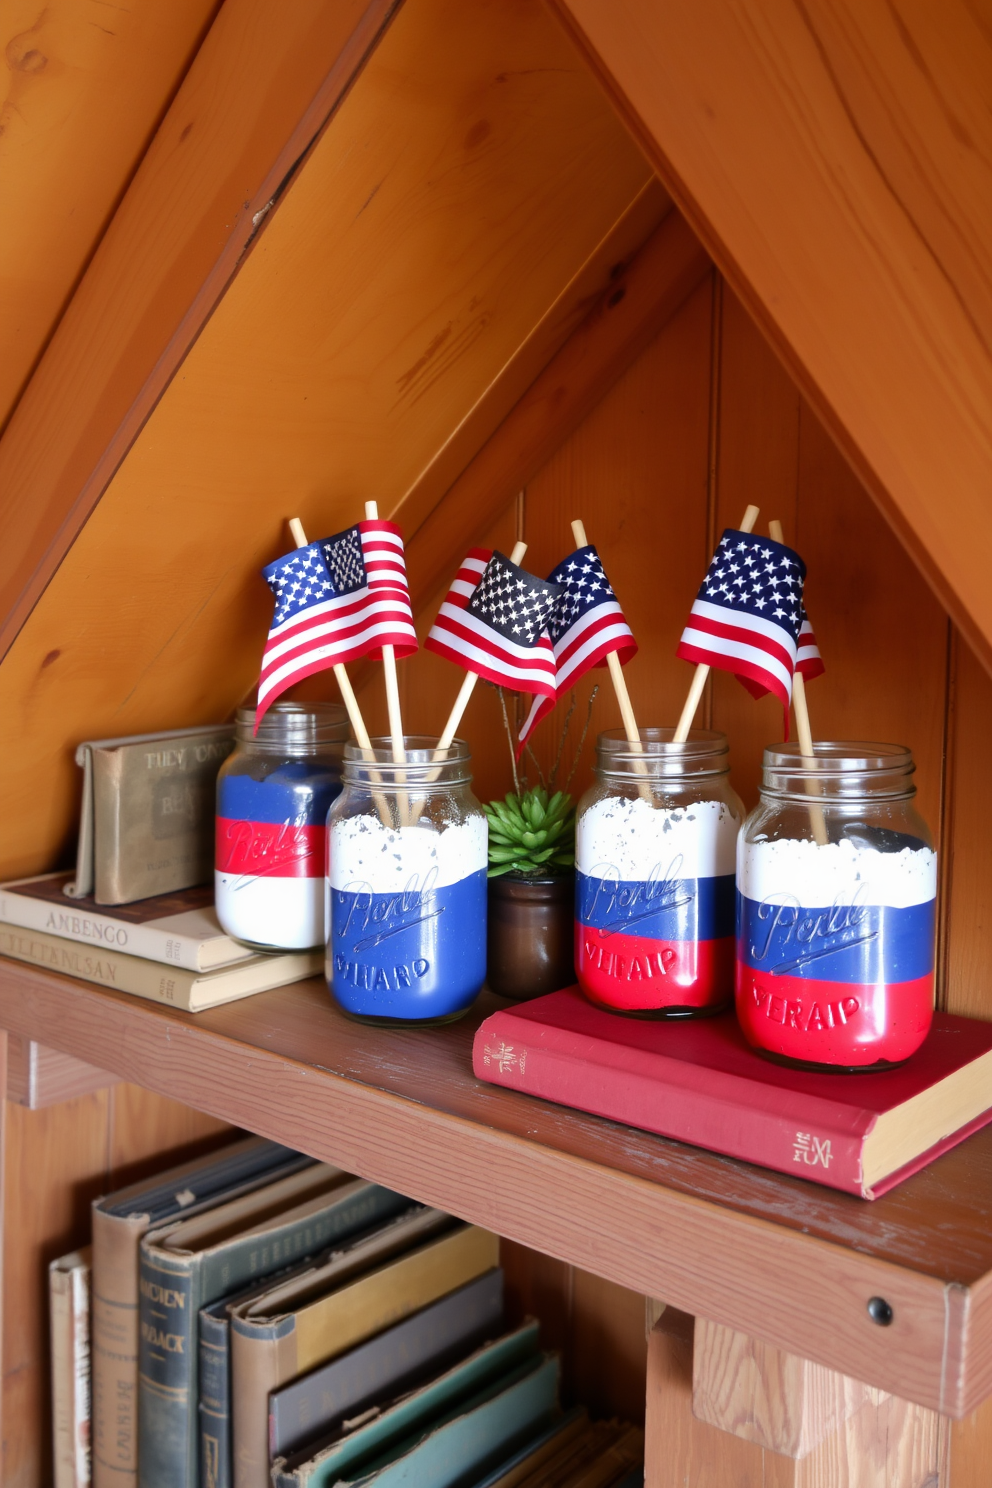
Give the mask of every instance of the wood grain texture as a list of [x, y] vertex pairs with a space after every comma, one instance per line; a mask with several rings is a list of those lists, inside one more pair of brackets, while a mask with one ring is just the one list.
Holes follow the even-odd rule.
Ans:
[[542, 1347], [558, 1350], [561, 1355], [563, 1405], [584, 1404], [595, 1417], [615, 1417], [640, 1423], [644, 1416], [646, 1358], [643, 1296], [603, 1278], [516, 1243], [502, 1239], [499, 1256], [505, 1272], [508, 1318], [512, 1324], [530, 1316], [540, 1319]]
[[1, 17], [7, 70], [0, 91], [0, 270], [0, 430], [4, 424], [145, 150], [159, 120], [183, 76], [218, 5], [218, 0], [140, 0], [128, 7], [102, 5], [99, 0], [57, 0], [41, 9], [31, 0], [8, 0]]
[[719, 1324], [698, 1318], [694, 1332], [692, 1411], [696, 1419], [789, 1458], [804, 1458], [871, 1399], [880, 1404], [879, 1394], [855, 1379], [780, 1350]]
[[[646, 186], [649, 171], [558, 26], [536, 0], [459, 5], [453, 0], [418, 0], [402, 9], [313, 151], [58, 571], [0, 670], [0, 706], [24, 739], [10, 759], [11, 782], [0, 868], [7, 875], [51, 860], [72, 828], [77, 782], [70, 749], [76, 739], [212, 720], [227, 713], [256, 676], [272, 600], [257, 570], [285, 549], [284, 519], [296, 511], [308, 532], [327, 534], [355, 520], [368, 496], [388, 515]], [[164, 127], [181, 116], [182, 92]]]
[[[948, 621], [941, 607], [823, 427], [791, 383], [740, 302], [729, 291], [723, 296], [716, 517], [715, 530], [736, 525], [748, 501], [760, 504], [759, 532], [777, 515], [783, 522], [786, 541], [795, 545], [807, 563], [806, 602], [826, 666], [825, 674], [810, 684], [807, 693], [814, 739], [871, 739], [907, 744], [914, 752], [919, 810], [940, 839], [944, 765]], [[729, 673], [712, 674], [711, 723], [730, 737], [734, 784], [749, 807], [756, 802], [763, 748], [782, 739], [782, 711], [770, 696], [756, 702]]]
[[180, 88], [0, 444], [0, 520], [6, 533], [0, 569], [0, 654], [6, 651], [210, 314], [281, 190], [312, 144], [388, 19], [392, 0], [348, 0], [331, 8], [306, 0], [284, 15], [256, 0], [234, 0], [218, 16]]
[[947, 1010], [973, 1016], [992, 1018], [992, 969], [987, 952], [992, 910], [989, 888], [990, 864], [988, 845], [992, 831], [992, 798], [988, 789], [986, 741], [992, 734], [992, 683], [967, 645], [955, 634], [953, 646], [953, 679], [950, 695], [948, 774], [950, 796], [945, 834], [944, 879], [945, 883], [943, 980]]
[[985, 223], [992, 184], [992, 132], [985, 81], [992, 66], [992, 32], [966, 0], [933, 8], [920, 1], [897, 8], [780, 0], [758, 14], [736, 0], [710, 0], [689, 8], [656, 6], [649, 0], [554, 0], [554, 8], [578, 38], [675, 199], [764, 330], [987, 668], [992, 670], [992, 601], [981, 556], [992, 541], [992, 319], [992, 266]]
[[710, 263], [680, 215], [672, 212], [630, 265], [604, 290], [597, 305], [541, 373], [445, 495], [428, 520], [413, 535], [409, 552], [411, 590], [415, 604], [444, 577], [445, 573], [504, 504], [541, 469], [710, 273]]
[[[984, 1312], [983, 1280], [992, 1269], [992, 1240], [983, 1206], [992, 1171], [992, 1135], [984, 1130], [873, 1205], [486, 1085], [471, 1077], [470, 1051], [473, 1026], [495, 1001], [485, 997], [459, 1025], [422, 1032], [371, 1030], [349, 1022], [334, 1010], [318, 979], [191, 1018], [9, 962], [0, 984], [0, 1026], [28, 1037], [44, 1025], [49, 1043], [102, 1063], [135, 1082], [394, 1187], [642, 1294], [656, 1296], [834, 1368], [952, 1415], [967, 1414], [992, 1388], [992, 1319]], [[877, 1328], [865, 1310], [872, 1295], [886, 1296], [896, 1314], [891, 1328]]]
[[[574, 546], [569, 521], [581, 516], [590, 541], [595, 544], [642, 650], [624, 670], [637, 721], [645, 727], [673, 722], [681, 705], [683, 664], [674, 656], [675, 644], [707, 560], [707, 446], [712, 288], [708, 281], [699, 285], [680, 311], [527, 486], [523, 534], [531, 545], [526, 560], [532, 571], [545, 576]], [[605, 667], [586, 674], [576, 688], [577, 707], [563, 757], [562, 780], [577, 763], [571, 788], [576, 797], [589, 785], [597, 732], [620, 724], [619, 707]], [[563, 704], [533, 734], [534, 752], [546, 771], [551, 768], [566, 714]], [[599, 688], [582, 757], [576, 762], [576, 749], [593, 687]]]
[[119, 1078], [38, 1042], [13, 1036], [7, 1040], [7, 1099], [33, 1110], [67, 1101], [117, 1083]]
[[646, 1409], [645, 1488], [683, 1488], [687, 1485], [733, 1484], [735, 1488], [946, 1488], [973, 1488], [970, 1479], [947, 1478], [948, 1422], [933, 1411], [886, 1395], [867, 1402], [801, 1459], [795, 1459], [702, 1420], [693, 1414], [693, 1345], [682, 1329], [670, 1331], [664, 1313], [649, 1337]]
[[90, 1242], [89, 1205], [95, 1197], [220, 1142], [227, 1125], [159, 1094], [124, 1084], [118, 1085], [35, 1111], [5, 1101], [3, 1273], [3, 1376], [2, 1387], [3, 1461], [2, 1478], [5, 1488], [44, 1488], [51, 1480], [47, 1267], [50, 1260]]

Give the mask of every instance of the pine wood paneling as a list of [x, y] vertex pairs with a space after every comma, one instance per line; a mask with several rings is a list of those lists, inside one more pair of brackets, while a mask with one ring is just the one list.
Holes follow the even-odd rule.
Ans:
[[184, 73], [219, 0], [141, 0], [129, 6], [100, 4], [100, 0], [61, 0], [40, 8], [33, 0], [9, 0], [4, 7], [2, 43], [8, 67], [0, 98], [0, 301], [0, 429], [5, 423], [25, 380], [45, 344], [118, 199], [141, 158], [157, 122]]
[[41, 1488], [51, 1481], [47, 1265], [53, 1259], [90, 1241], [89, 1206], [94, 1197], [215, 1144], [227, 1129], [227, 1124], [137, 1086], [122, 1084], [34, 1112], [7, 1101], [5, 1108], [4, 1164], [3, 1353], [2, 1408], [5, 1488]]
[[[724, 294], [720, 392], [716, 530], [737, 524], [748, 501], [761, 505], [758, 532], [774, 517], [782, 519], [786, 541], [796, 546], [808, 565], [807, 605], [828, 671], [806, 690], [814, 738], [865, 739], [908, 744], [917, 763], [918, 805], [937, 838], [940, 832], [946, 689], [947, 620], [941, 606], [821, 424], [802, 399], [743, 307], [728, 291]], [[712, 720], [730, 737], [734, 784], [749, 807], [756, 802], [763, 748], [782, 739], [782, 709], [769, 697], [756, 702], [730, 674], [713, 674]]]
[[[526, 488], [524, 535], [530, 544], [526, 562], [531, 571], [544, 576], [574, 545], [569, 521], [581, 516], [590, 541], [596, 545], [642, 650], [624, 670], [636, 717], [645, 726], [675, 722], [681, 702], [685, 665], [674, 656], [676, 643], [706, 560], [711, 285], [701, 285], [675, 317]], [[620, 725], [619, 710], [605, 668], [583, 677], [576, 690], [578, 702], [563, 762], [563, 776], [569, 771], [592, 687], [600, 685], [584, 752], [571, 789], [578, 795], [590, 782], [596, 732]], [[550, 768], [564, 718], [562, 706], [533, 735], [534, 750], [545, 769]]]
[[992, 858], [989, 847], [992, 836], [992, 798], [988, 776], [988, 742], [992, 734], [992, 682], [966, 644], [956, 634], [953, 647], [953, 681], [950, 699], [949, 799], [943, 870], [945, 884], [944, 989], [948, 1011], [992, 1019], [992, 961], [990, 957], [992, 926]]
[[987, 667], [992, 669], [992, 600], [984, 557], [992, 543], [992, 261], [987, 223], [992, 180], [992, 129], [987, 82], [992, 66], [992, 28], [969, 0], [882, 6], [814, 0], [796, 6], [781, 0], [757, 10], [729, 0], [703, 0], [691, 6], [659, 6], [651, 0], [554, 0], [554, 9], [584, 42], [587, 54], [687, 217], [771, 340]]
[[356, 519], [367, 496], [390, 512], [642, 190], [649, 172], [567, 40], [537, 0], [462, 5], [453, 0], [418, 0], [402, 9], [279, 208], [30, 618], [0, 672], [0, 707], [21, 744], [10, 750], [0, 799], [6, 818], [0, 873], [45, 865], [71, 829], [77, 787], [70, 746], [80, 738], [210, 720], [227, 712], [256, 674], [271, 601], [257, 570], [282, 549], [285, 517], [297, 512], [309, 532], [325, 533]]
[[643, 1295], [511, 1241], [502, 1240], [499, 1255], [506, 1274], [507, 1316], [514, 1322], [530, 1315], [541, 1319], [541, 1347], [558, 1350], [562, 1354], [563, 1398], [565, 1404], [583, 1403], [596, 1418], [617, 1416], [635, 1422], [644, 1422], [646, 1355]]
[[[514, 492], [531, 480], [710, 273], [710, 262], [682, 218], [672, 211], [627, 268], [618, 262], [600, 301], [524, 394], [413, 536], [409, 551], [412, 592], [415, 605], [440, 578], [455, 553], [471, 544], [471, 533], [493, 516]], [[403, 521], [418, 502], [419, 483], [397, 514]]]

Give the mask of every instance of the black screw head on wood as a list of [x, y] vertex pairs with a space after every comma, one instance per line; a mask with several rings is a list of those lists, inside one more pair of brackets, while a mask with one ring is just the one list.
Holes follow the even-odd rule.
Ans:
[[872, 1321], [881, 1326], [887, 1326], [892, 1323], [894, 1315], [892, 1306], [882, 1297], [876, 1296], [870, 1299], [867, 1304], [867, 1309]]

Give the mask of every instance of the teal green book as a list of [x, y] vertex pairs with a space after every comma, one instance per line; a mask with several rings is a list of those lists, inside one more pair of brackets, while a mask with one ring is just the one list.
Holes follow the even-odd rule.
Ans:
[[[538, 1323], [531, 1321], [479, 1349], [419, 1389], [392, 1402], [385, 1402], [377, 1414], [364, 1424], [308, 1446], [291, 1457], [277, 1459], [272, 1468], [273, 1488], [326, 1488], [358, 1478], [380, 1454], [389, 1454], [401, 1446], [405, 1452], [420, 1438], [431, 1422], [436, 1424], [450, 1412], [462, 1409], [466, 1403], [522, 1368], [528, 1377], [547, 1363], [538, 1350]], [[521, 1423], [521, 1434], [535, 1435], [534, 1417], [528, 1417], [529, 1433]], [[558, 1371], [556, 1359], [552, 1373], [555, 1379], [550, 1403], [556, 1398]], [[549, 1376], [543, 1374], [538, 1396], [547, 1390]]]
[[508, 1452], [529, 1442], [537, 1428], [552, 1423], [558, 1411], [559, 1363], [556, 1355], [541, 1355], [516, 1366], [461, 1404], [371, 1462], [357, 1464], [351, 1475], [338, 1479], [336, 1488], [429, 1488], [457, 1488], [473, 1475], [504, 1460]]
[[139, 1320], [138, 1479], [143, 1488], [198, 1488], [198, 1314], [203, 1307], [255, 1279], [322, 1250], [326, 1246], [410, 1205], [408, 1199], [324, 1164], [315, 1164], [301, 1172], [191, 1219], [148, 1232], [141, 1241], [139, 1285]]

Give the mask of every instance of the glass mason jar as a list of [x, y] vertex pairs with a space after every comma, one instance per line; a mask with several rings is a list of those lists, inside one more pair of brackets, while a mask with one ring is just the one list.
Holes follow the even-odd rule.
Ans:
[[903, 746], [876, 743], [817, 742], [813, 758], [802, 757], [796, 744], [765, 750], [760, 803], [747, 818], [738, 843], [738, 942], [736, 1000], [738, 1016], [748, 1042], [777, 1058], [807, 1066], [862, 1070], [902, 1063], [922, 1044], [933, 1015], [937, 864], [930, 831], [913, 806], [913, 755]]
[[470, 754], [464, 742], [456, 739], [447, 750], [437, 750], [438, 739], [411, 735], [405, 739], [406, 763], [395, 765], [389, 739], [373, 740], [372, 758], [354, 744], [345, 746], [343, 789], [328, 815], [326, 977], [332, 994], [344, 1012], [360, 1020], [408, 1025], [448, 1021], [467, 1011], [485, 979], [488, 823], [471, 789]]
[[340, 790], [340, 758], [349, 729], [345, 708], [331, 703], [279, 701], [269, 707], [254, 735], [255, 709], [239, 708], [236, 721], [236, 746], [218, 775], [215, 872], [215, 908], [222, 928], [239, 941], [261, 950], [306, 949], [324, 944], [324, 888], [325, 826], [328, 809]]
[[582, 797], [577, 811], [575, 962], [579, 984], [589, 1000], [614, 1011], [645, 1017], [689, 1017], [712, 1012], [728, 1004], [733, 996], [735, 846], [745, 809], [730, 785], [727, 739], [722, 733], [693, 729], [684, 743], [673, 743], [673, 728], [642, 729], [640, 752], [619, 729], [602, 733], [597, 740], [596, 784]]

